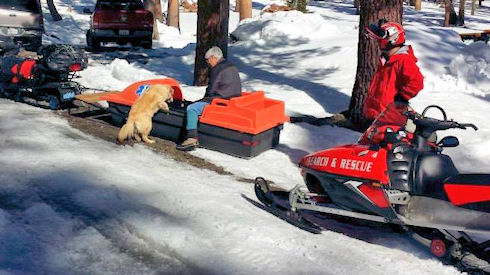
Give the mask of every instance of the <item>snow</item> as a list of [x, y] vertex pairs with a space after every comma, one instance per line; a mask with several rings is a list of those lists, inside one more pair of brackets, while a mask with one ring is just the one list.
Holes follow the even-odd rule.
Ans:
[[263, 13], [259, 16], [250, 19], [242, 20], [239, 25], [231, 34], [241, 41], [254, 40], [264, 40], [265, 42], [283, 39], [324, 39], [328, 37], [335, 37], [339, 35], [339, 31], [332, 22], [327, 22], [318, 14], [307, 14], [297, 11], [282, 11], [273, 13]]
[[[298, 229], [254, 206], [253, 187], [237, 178], [262, 176], [288, 188], [302, 182], [297, 163], [306, 154], [336, 145], [355, 142], [360, 135], [347, 129], [285, 123], [278, 148], [247, 160], [200, 148], [192, 153], [224, 168], [236, 176], [225, 176], [176, 162], [141, 145], [119, 146], [82, 133], [52, 112], [0, 99], [0, 274], [52, 273], [157, 274], [161, 273], [266, 274], [296, 273], [319, 274], [460, 274], [454, 267], [444, 265], [407, 236], [386, 229], [352, 225], [331, 220], [330, 229], [317, 236]], [[271, 2], [260, 0], [253, 2], [254, 18], [238, 23], [238, 13], [230, 12], [230, 30], [239, 41], [229, 45], [229, 58], [239, 69], [245, 90], [264, 90], [268, 97], [284, 100], [288, 115], [307, 114], [321, 117], [347, 109], [354, 80], [357, 60], [358, 19], [351, 1], [311, 1], [306, 14], [296, 12], [260, 13]], [[442, 28], [443, 8], [424, 0], [421, 13], [406, 6], [404, 17], [408, 40], [413, 47], [425, 80], [425, 89], [410, 102], [419, 113], [426, 105], [437, 104], [446, 109], [449, 117], [461, 122], [474, 122], [480, 130], [451, 130], [441, 135], [457, 135], [462, 145], [446, 150], [462, 172], [487, 172], [490, 158], [490, 129], [486, 117], [489, 110], [489, 45], [482, 43], [465, 44], [459, 39], [458, 32], [484, 29], [490, 22], [487, 2], [474, 16], [466, 15], [467, 28]], [[180, 81], [186, 100], [196, 100], [203, 96], [206, 87], [192, 87], [197, 14], [181, 13], [180, 30], [159, 24], [160, 41], [154, 41], [154, 50], [133, 49], [94, 54], [78, 80], [87, 87], [119, 91], [134, 82], [148, 78], [171, 77]], [[54, 0], [64, 20], [54, 23], [47, 14], [45, 42], [84, 45], [90, 16], [82, 13], [84, 7], [92, 8], [95, 1]]]
[[0, 217], [0, 256], [1, 270], [10, 273], [35, 273], [41, 269], [46, 273], [107, 273], [111, 274], [196, 273], [228, 274], [273, 273], [312, 273], [347, 274], [364, 272], [368, 274], [402, 274], [411, 268], [426, 274], [457, 274], [455, 269], [443, 265], [405, 236], [388, 231], [382, 236], [374, 229], [333, 223], [342, 233], [327, 231], [320, 235], [314, 235], [298, 229], [261, 210], [249, 201], [254, 195], [250, 184], [237, 181], [234, 177], [220, 175], [173, 161], [142, 146], [119, 146], [84, 134], [70, 127], [66, 121], [51, 112], [1, 99], [0, 130], [9, 133], [0, 137], [0, 144], [4, 145], [0, 157], [0, 193], [2, 197]]
[[483, 42], [477, 42], [467, 46], [464, 52], [453, 59], [450, 64], [449, 69], [452, 74], [457, 77], [459, 81], [463, 82], [463, 85], [474, 86], [476, 87], [466, 87], [462, 90], [472, 90], [481, 91], [480, 96], [490, 95], [490, 46]]

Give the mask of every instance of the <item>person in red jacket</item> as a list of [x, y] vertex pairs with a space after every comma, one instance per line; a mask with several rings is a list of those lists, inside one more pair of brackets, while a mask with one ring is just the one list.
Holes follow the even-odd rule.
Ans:
[[370, 84], [364, 106], [364, 116], [367, 121], [373, 121], [390, 104], [396, 101], [401, 102], [408, 103], [409, 100], [417, 95], [419, 91], [423, 89], [423, 80], [424, 78], [416, 64], [417, 60], [410, 45], [405, 45], [405, 32], [402, 26], [395, 22], [388, 22], [382, 19], [376, 24], [371, 24], [366, 30], [369, 37], [377, 40], [382, 53], [378, 65], [377, 70]]

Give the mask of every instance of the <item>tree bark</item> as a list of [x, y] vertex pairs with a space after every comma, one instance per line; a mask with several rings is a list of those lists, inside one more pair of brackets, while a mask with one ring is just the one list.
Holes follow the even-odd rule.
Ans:
[[204, 57], [206, 51], [213, 46], [218, 46], [222, 51], [225, 58], [227, 57], [229, 9], [229, 0], [198, 0], [198, 7], [197, 32], [197, 41], [195, 58], [194, 81], [194, 86], [202, 86], [207, 85], [208, 79], [208, 73], [209, 69]]
[[354, 6], [356, 9], [356, 14], [360, 14], [360, 1], [362, 0], [354, 0]]
[[471, 15], [474, 15], [475, 13], [476, 4], [476, 0], [472, 0], [471, 7]]
[[359, 31], [358, 54], [358, 62], [356, 76], [349, 107], [349, 113], [351, 121], [355, 124], [362, 125], [365, 119], [363, 112], [365, 98], [372, 78], [376, 70], [380, 53], [377, 43], [369, 39], [364, 35], [365, 27], [372, 23], [376, 23], [380, 19], [385, 19], [389, 21], [402, 23], [403, 7], [403, 0], [377, 0], [373, 1], [360, 1], [360, 16]]
[[455, 13], [453, 5], [452, 0], [445, 0], [444, 5], [445, 3], [445, 10], [444, 25], [442, 26], [446, 27], [450, 26], [452, 24], [456, 24], [456, 21], [457, 17]]
[[417, 11], [421, 10], [421, 2], [423, 1], [419, 0], [415, 0], [415, 10]]
[[233, 11], [237, 12], [240, 12], [240, 0], [236, 0], [235, 3], [235, 10]]
[[160, 22], [160, 23], [164, 23], [164, 21], [162, 9], [161, 0], [154, 0], [156, 1], [153, 14], [154, 14], [154, 18]]
[[58, 21], [62, 20], [62, 19], [61, 15], [57, 12], [56, 6], [54, 5], [53, 0], [47, 0], [47, 4], [51, 15], [53, 20], [54, 21]]
[[160, 0], [144, 0], [144, 6], [146, 10], [150, 11], [153, 15], [154, 20], [153, 25], [153, 30], [152, 39], [157, 40], [159, 40], [159, 36], [158, 27], [156, 20], [157, 15], [155, 10], [156, 6], [156, 1], [160, 2], [158, 1]]
[[460, 26], [464, 26], [465, 16], [465, 4], [466, 0], [460, 0], [459, 7], [458, 25]]
[[252, 1], [250, 0], [236, 0], [240, 2], [239, 3], [240, 7], [239, 6], [240, 17], [240, 21], [247, 18], [251, 18], [252, 16]]
[[179, 11], [179, 1], [177, 0], [168, 0], [167, 20], [167, 25], [170, 26], [178, 28], [180, 31]]

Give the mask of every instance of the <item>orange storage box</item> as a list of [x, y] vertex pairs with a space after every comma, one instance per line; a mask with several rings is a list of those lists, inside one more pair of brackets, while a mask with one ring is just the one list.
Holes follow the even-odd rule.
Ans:
[[289, 120], [285, 113], [285, 107], [284, 102], [266, 98], [264, 91], [242, 93], [242, 96], [229, 99], [214, 99], [210, 105], [206, 106], [199, 120], [199, 125], [198, 129], [200, 146], [207, 148], [242, 157], [253, 157], [265, 151], [278, 145], [280, 133], [283, 127], [283, 123]]
[[200, 123], [204, 123], [251, 134], [257, 134], [277, 126], [289, 120], [285, 113], [285, 105], [283, 101], [266, 98], [263, 91], [245, 92], [239, 97], [228, 99], [214, 99], [210, 105], [206, 106], [199, 120]]

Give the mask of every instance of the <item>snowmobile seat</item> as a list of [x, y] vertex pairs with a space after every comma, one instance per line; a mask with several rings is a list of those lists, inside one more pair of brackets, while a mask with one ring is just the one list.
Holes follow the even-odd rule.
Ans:
[[485, 185], [490, 186], [490, 174], [457, 174], [459, 175], [452, 176], [445, 180], [445, 183], [451, 184], [468, 185]]
[[451, 203], [458, 206], [479, 211], [484, 211], [490, 213], [490, 174], [459, 174], [445, 179], [444, 189]]
[[443, 188], [443, 184], [447, 178], [460, 174], [459, 173], [449, 156], [440, 154], [422, 153], [416, 159], [415, 170], [412, 191], [414, 195], [418, 195], [427, 196], [439, 199], [447, 199]]

